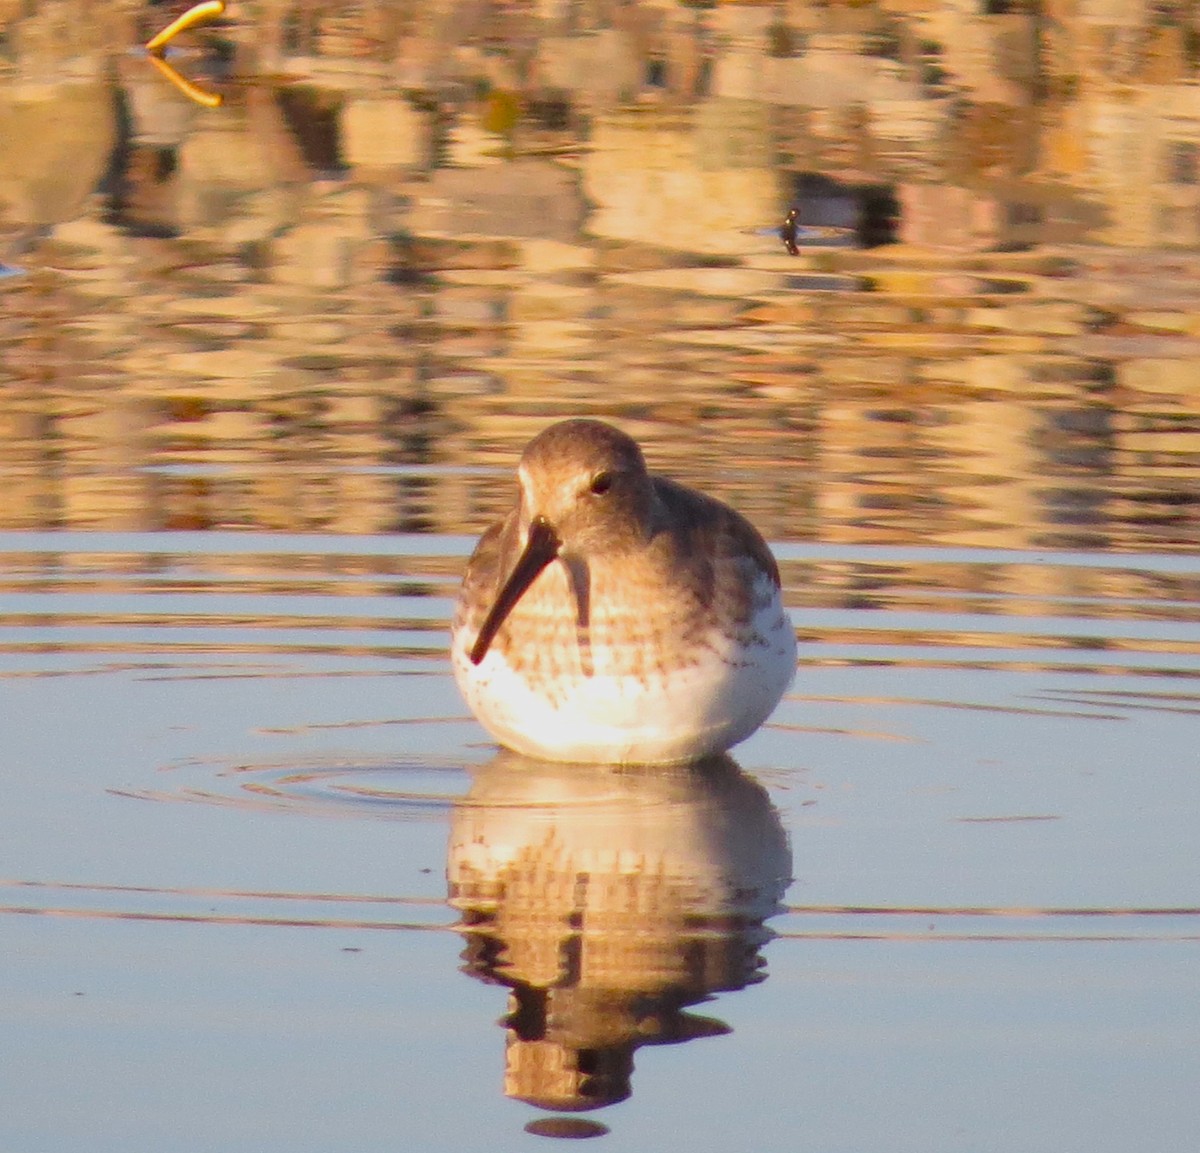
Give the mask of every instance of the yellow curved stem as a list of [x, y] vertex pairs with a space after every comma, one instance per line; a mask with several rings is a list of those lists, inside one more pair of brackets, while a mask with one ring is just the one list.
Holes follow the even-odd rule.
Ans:
[[177, 35], [198, 23], [220, 16], [226, 10], [224, 0], [206, 0], [195, 5], [154, 36], [145, 46], [147, 51], [153, 53], [164, 47]]

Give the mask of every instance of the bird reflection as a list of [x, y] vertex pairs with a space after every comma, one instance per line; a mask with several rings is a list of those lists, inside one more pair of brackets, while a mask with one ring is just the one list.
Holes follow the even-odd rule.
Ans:
[[634, 1051], [642, 1045], [675, 1043], [730, 1031], [722, 1022], [683, 1011], [718, 991], [739, 989], [766, 978], [760, 951], [772, 935], [763, 922], [774, 913], [791, 878], [791, 855], [785, 831], [764, 789], [727, 757], [665, 768], [549, 764], [505, 751], [479, 771], [452, 816], [448, 866], [450, 901], [462, 916], [464, 971], [482, 981], [507, 986], [505, 1093], [542, 1108], [571, 1112], [609, 1105], [630, 1096]]

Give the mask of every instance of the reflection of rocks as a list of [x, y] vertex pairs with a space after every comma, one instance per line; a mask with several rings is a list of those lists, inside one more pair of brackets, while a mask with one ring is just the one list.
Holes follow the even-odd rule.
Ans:
[[439, 169], [431, 173], [427, 191], [410, 216], [409, 227], [416, 234], [450, 235], [469, 234], [535, 238], [571, 242], [577, 238], [585, 214], [575, 175], [554, 164], [543, 160], [519, 160], [491, 170], [484, 182], [474, 170]]
[[408, 101], [395, 97], [354, 98], [346, 102], [342, 118], [343, 146], [346, 162], [357, 168], [426, 167], [431, 160], [432, 134], [432, 114], [414, 108]]
[[[1184, 16], [1109, 3], [1037, 20], [1014, 5], [753, 5], [392, 3], [274, 0], [230, 6], [219, 26], [188, 33], [171, 56], [182, 75], [225, 96], [220, 110], [196, 105], [130, 49], [166, 22], [162, 5], [0, 0], [0, 360], [0, 428], [6, 429], [4, 527], [102, 529], [217, 523], [271, 529], [381, 532], [412, 525], [476, 534], [508, 495], [487, 472], [554, 416], [587, 410], [622, 419], [655, 444], [660, 466], [733, 499], [772, 535], [877, 544], [920, 539], [1039, 548], [1085, 516], [1124, 548], [1187, 545], [1195, 509], [1190, 460], [1200, 313], [1195, 247], [1200, 239], [1200, 87], [1191, 82]], [[769, 230], [796, 201], [805, 225], [856, 223], [890, 187], [900, 203], [896, 250], [806, 250], [794, 261]], [[1099, 407], [1112, 430], [1063, 453], [1057, 419]], [[1122, 244], [1041, 255], [1006, 250], [1077, 241]], [[213, 483], [157, 471], [182, 464], [218, 470]], [[852, 198], [849, 220], [831, 219], [829, 189]], [[1100, 500], [1078, 492], [1078, 450]], [[393, 477], [395, 465], [437, 466], [432, 476]]]
[[587, 226], [594, 235], [694, 251], [736, 251], [746, 246], [740, 231], [774, 220], [783, 197], [778, 172], [770, 165], [769, 122], [764, 105], [735, 101], [705, 101], [691, 111], [638, 109], [597, 116], [592, 126], [592, 148], [582, 162], [587, 196], [597, 206]]
[[467, 973], [511, 989], [507, 1027], [505, 1092], [545, 1108], [575, 1110], [610, 1104], [629, 1096], [634, 1051], [643, 1044], [666, 1044], [728, 1031], [722, 1023], [682, 1012], [718, 990], [736, 990], [764, 978], [759, 951], [771, 935], [762, 922], [775, 911], [790, 878], [791, 858], [783, 827], [764, 790], [726, 757], [694, 766], [646, 769], [553, 765], [503, 753], [481, 770], [453, 816], [448, 864], [451, 903], [462, 913]]
[[27, 225], [55, 224], [73, 218], [101, 178], [116, 136], [116, 111], [106, 86], [100, 81], [87, 80], [43, 85], [13, 86], [0, 103], [0, 140], [3, 144], [3, 163], [0, 167], [0, 214]]

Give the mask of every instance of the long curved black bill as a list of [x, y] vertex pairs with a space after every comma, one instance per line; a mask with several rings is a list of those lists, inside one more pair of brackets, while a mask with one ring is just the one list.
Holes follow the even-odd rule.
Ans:
[[560, 538], [548, 521], [538, 516], [531, 522], [526, 546], [491, 607], [479, 631], [469, 654], [472, 663], [478, 665], [484, 658], [496, 634], [521, 597], [541, 572], [555, 559], [561, 546]]

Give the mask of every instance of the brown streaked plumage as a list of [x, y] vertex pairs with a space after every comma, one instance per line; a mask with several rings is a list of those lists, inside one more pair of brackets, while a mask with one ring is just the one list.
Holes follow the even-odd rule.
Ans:
[[520, 496], [516, 507], [483, 535], [468, 565], [453, 627], [452, 653], [456, 677], [473, 711], [501, 742], [531, 755], [563, 760], [679, 761], [723, 750], [756, 729], [774, 707], [794, 673], [795, 639], [781, 606], [778, 568], [762, 537], [742, 516], [720, 502], [647, 471], [639, 446], [623, 433], [597, 420], [569, 420], [549, 427], [528, 445], [519, 464]]

